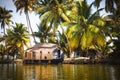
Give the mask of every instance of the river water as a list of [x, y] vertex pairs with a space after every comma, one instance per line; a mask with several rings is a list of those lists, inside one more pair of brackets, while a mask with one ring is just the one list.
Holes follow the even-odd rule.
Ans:
[[0, 80], [120, 80], [120, 65], [113, 65], [97, 64], [67, 64], [51, 65], [31, 65], [15, 64], [0, 64]]

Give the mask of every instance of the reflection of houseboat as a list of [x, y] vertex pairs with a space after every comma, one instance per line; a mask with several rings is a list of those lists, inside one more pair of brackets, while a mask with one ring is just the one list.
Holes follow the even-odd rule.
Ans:
[[63, 53], [61, 53], [61, 51], [59, 47], [55, 44], [49, 43], [40, 43], [35, 45], [31, 48], [27, 49], [23, 57], [23, 63], [29, 64], [34, 63], [34, 64], [43, 63], [56, 63], [54, 64], [61, 63], [63, 60]]

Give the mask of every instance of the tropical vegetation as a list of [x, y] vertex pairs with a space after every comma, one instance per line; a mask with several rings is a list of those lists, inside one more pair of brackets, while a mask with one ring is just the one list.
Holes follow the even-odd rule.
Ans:
[[17, 24], [14, 26], [13, 25], [13, 29], [8, 29], [7, 32], [6, 43], [7, 41], [7, 47], [10, 51], [8, 52], [11, 52], [11, 50], [14, 54], [14, 50], [16, 53], [16, 49], [18, 53], [19, 51], [22, 55], [24, 52], [25, 45], [28, 49], [29, 37], [29, 35], [27, 30], [26, 29], [23, 24], [19, 23], [15, 23]]
[[[25, 46], [28, 47], [29, 39], [30, 41], [30, 36], [33, 36], [34, 42], [37, 43], [41, 43], [45, 42], [56, 43], [67, 56], [67, 57], [71, 57], [69, 56], [74, 53], [74, 58], [76, 54], [82, 56], [84, 52], [86, 56], [90, 56], [90, 51], [93, 50], [100, 59], [108, 59], [112, 61], [117, 60], [117, 62], [119, 62], [120, 52], [119, 48], [120, 48], [120, 19], [120, 4], [119, 6], [120, 1], [118, 0], [105, 0], [105, 6], [104, 8], [100, 8], [100, 4], [102, 0], [95, 0], [90, 4], [88, 4], [87, 0], [13, 0], [13, 2], [16, 7], [16, 11], [22, 13], [23, 10], [25, 14], [27, 22], [27, 26], [28, 30], [22, 23], [16, 23], [14, 27], [14, 24], [11, 25], [13, 26], [6, 31], [5, 28], [5, 24], [9, 25], [10, 24], [12, 15], [10, 13], [13, 11], [9, 10], [4, 9], [6, 8], [0, 7], [0, 17], [1, 29], [4, 29], [4, 36], [6, 32], [6, 36], [5, 36], [0, 37], [0, 42], [2, 42], [0, 45], [0, 53], [2, 56], [2, 60], [4, 54], [8, 54], [14, 56], [16, 52], [17, 53], [21, 53], [21, 55], [23, 55]], [[38, 31], [34, 32], [31, 25], [29, 16], [30, 12], [34, 12], [38, 15], [39, 15], [40, 22], [36, 26], [38, 27]], [[103, 15], [101, 16], [100, 12], [102, 11], [105, 10], [105, 12], [110, 14]], [[31, 33], [30, 34], [29, 27], [31, 31]], [[94, 7], [94, 11], [93, 13], [93, 9]], [[39, 39], [38, 41], [35, 39]]]
[[[16, 9], [17, 13], [19, 10], [21, 15], [22, 12], [23, 10], [26, 16], [26, 18], [28, 30], [30, 29], [32, 34], [33, 34], [33, 30], [31, 25], [29, 16], [29, 12], [33, 11], [37, 2], [37, 0], [13, 0], [15, 7], [16, 5]], [[35, 37], [33, 35], [34, 42], [36, 42]], [[30, 30], [29, 33], [30, 35]]]
[[6, 25], [10, 26], [10, 22], [13, 22], [11, 21], [12, 13], [11, 15], [12, 10], [5, 10], [7, 9], [0, 6], [0, 17], [1, 29], [4, 29], [4, 36], [5, 34], [5, 25]]

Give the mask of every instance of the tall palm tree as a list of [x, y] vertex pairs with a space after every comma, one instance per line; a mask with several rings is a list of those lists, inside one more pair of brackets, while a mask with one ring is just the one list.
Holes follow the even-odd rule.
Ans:
[[[76, 7], [77, 5], [76, 9], [78, 10], [77, 12], [79, 13], [75, 16], [73, 16], [71, 15], [75, 13], [73, 11], [69, 11], [69, 12], [68, 16], [72, 18], [70, 19], [74, 19], [70, 21], [72, 22], [65, 22], [60, 25], [63, 26], [67, 27], [67, 34], [70, 41], [70, 44], [72, 45], [70, 45], [72, 48], [80, 46], [82, 49], [87, 50], [93, 47], [95, 48], [97, 46], [104, 46], [105, 44], [105, 36], [102, 29], [102, 26], [104, 26], [104, 21], [98, 14], [99, 11], [103, 9], [100, 9], [95, 12], [96, 13], [91, 14], [91, 8], [93, 4], [93, 2], [89, 7], [87, 4], [86, 0], [82, 1], [84, 2], [76, 2]], [[72, 44], [72, 42], [77, 44], [76, 45]], [[76, 37], [77, 36], [79, 37]]]
[[10, 20], [12, 16], [11, 12], [13, 11], [11, 10], [7, 10], [4, 8], [0, 6], [0, 17], [1, 29], [4, 29], [4, 36], [5, 34], [5, 25], [6, 25], [10, 26], [10, 22], [13, 22]]
[[45, 20], [46, 22], [46, 26], [49, 27], [53, 26], [53, 30], [55, 34], [57, 28], [61, 21], [70, 21], [68, 17], [66, 15], [64, 11], [65, 4], [66, 5], [67, 5], [65, 0], [38, 0], [39, 4], [38, 5], [37, 12], [40, 16], [40, 21], [42, 26], [42, 22], [43, 24]]
[[19, 51], [19, 53], [20, 51], [22, 56], [24, 52], [24, 46], [28, 47], [28, 45], [27, 45], [29, 42], [29, 34], [27, 30], [24, 26], [24, 25], [20, 23], [16, 23], [16, 25], [12, 27], [14, 28], [12, 29], [8, 29], [7, 32], [7, 39], [6, 37], [7, 43], [7, 45], [9, 48], [12, 44], [13, 48], [16, 48], [17, 46], [17, 48]]
[[[17, 13], [19, 10], [21, 14], [23, 10], [26, 16], [26, 18], [28, 29], [29, 27], [33, 35], [33, 32], [31, 25], [29, 16], [29, 12], [33, 11], [35, 8], [37, 1], [38, 0], [12, 0], [14, 1], [14, 5], [15, 5], [17, 9], [16, 8]], [[33, 36], [34, 42], [36, 43], [35, 37]], [[30, 33], [30, 32], [29, 31], [29, 33]]]

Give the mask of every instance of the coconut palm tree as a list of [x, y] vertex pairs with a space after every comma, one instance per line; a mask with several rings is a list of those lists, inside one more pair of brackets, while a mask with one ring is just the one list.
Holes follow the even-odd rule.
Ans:
[[[32, 35], [33, 33], [33, 31], [31, 25], [29, 16], [29, 12], [33, 11], [35, 8], [37, 1], [38, 0], [13, 0], [14, 2], [15, 7], [16, 5], [16, 9], [17, 13], [19, 10], [21, 14], [23, 10], [26, 16], [26, 19], [28, 28], [30, 28]], [[34, 42], [36, 42], [35, 37], [33, 35]], [[29, 33], [30, 33], [30, 32], [29, 31]]]
[[57, 28], [61, 21], [69, 21], [67, 22], [71, 21], [69, 19], [64, 12], [65, 4], [67, 7], [66, 1], [62, 0], [42, 0], [44, 1], [40, 0], [37, 2], [39, 2], [37, 10], [37, 12], [40, 16], [40, 21], [42, 26], [42, 22], [43, 24], [45, 20], [46, 24], [46, 26], [49, 27], [53, 26], [53, 32], [55, 33], [57, 29]]
[[66, 34], [68, 37], [69, 42], [70, 40], [70, 46], [72, 50], [73, 48], [73, 50], [78, 47], [80, 46], [81, 49], [86, 50], [90, 49], [91, 48], [96, 48], [96, 46], [104, 46], [105, 44], [105, 36], [102, 29], [102, 25], [103, 27], [105, 23], [104, 22], [104, 21], [98, 14], [99, 11], [103, 9], [100, 9], [95, 12], [96, 13], [91, 14], [91, 8], [93, 4], [93, 2], [90, 6], [88, 5], [87, 4], [86, 0], [82, 1], [84, 2], [76, 2], [76, 9], [78, 10], [77, 12], [78, 14], [74, 16], [72, 16], [72, 14], [76, 14], [72, 11], [67, 11], [69, 12], [68, 17], [71, 17], [72, 21], [71, 19], [71, 22], [65, 22], [60, 25], [66, 27], [67, 27], [66, 32], [67, 32]]
[[10, 22], [13, 22], [10, 20], [12, 16], [11, 12], [13, 11], [11, 10], [7, 10], [4, 8], [0, 6], [0, 17], [1, 29], [4, 29], [4, 36], [5, 34], [5, 25], [6, 25], [10, 26]]
[[15, 47], [15, 50], [17, 46], [17, 48], [21, 54], [22, 56], [24, 52], [24, 46], [28, 47], [29, 39], [29, 35], [27, 30], [24, 26], [24, 25], [20, 23], [16, 23], [16, 25], [12, 27], [14, 28], [12, 29], [8, 29], [7, 32], [7, 39], [6, 37], [7, 43], [7, 47], [10, 47], [12, 45], [14, 50]]

